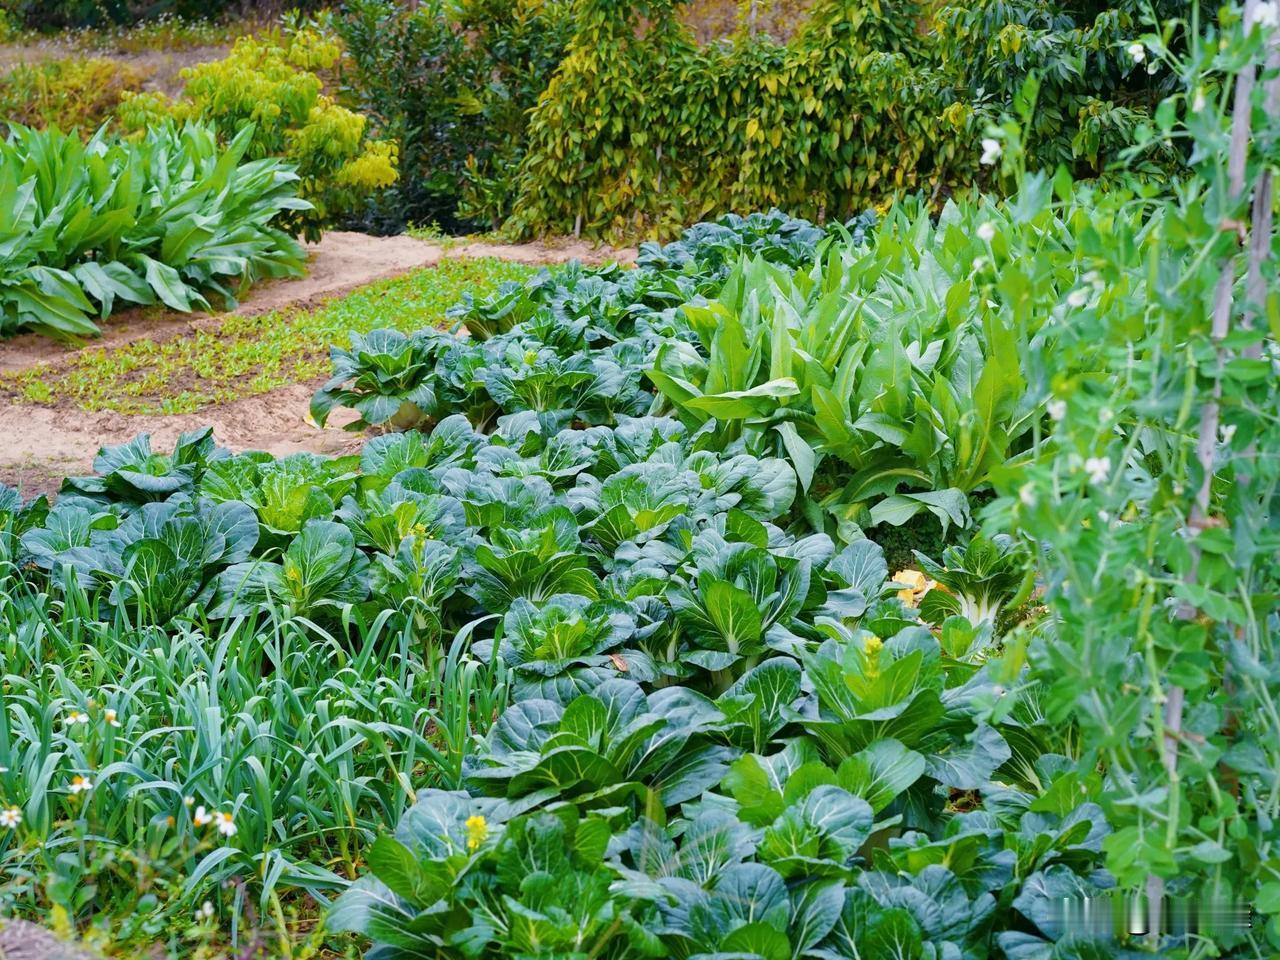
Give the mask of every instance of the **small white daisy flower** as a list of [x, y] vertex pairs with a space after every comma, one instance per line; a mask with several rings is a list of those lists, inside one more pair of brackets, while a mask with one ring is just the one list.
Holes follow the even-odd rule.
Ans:
[[1128, 45], [1127, 50], [1129, 57], [1136, 63], [1141, 63], [1145, 60], [1146, 54], [1146, 50], [1144, 46], [1141, 42], [1135, 42]]
[[224, 812], [215, 812], [214, 817], [219, 833], [229, 838], [236, 834], [237, 828], [233, 820], [232, 814]]
[[194, 805], [194, 797], [190, 796], [185, 796], [183, 799], [183, 805], [189, 808]]
[[116, 710], [112, 709], [106, 709], [103, 714], [104, 720], [108, 725], [115, 728], [119, 728], [121, 725], [118, 719], [118, 714]]
[[1111, 463], [1108, 457], [1091, 457], [1084, 462], [1084, 469], [1091, 484], [1100, 485], [1105, 483], [1109, 479], [1111, 471]]
[[16, 828], [22, 821], [22, 813], [19, 807], [15, 806], [11, 806], [6, 808], [0, 809], [0, 826], [11, 830]]
[[212, 815], [207, 811], [205, 806], [202, 805], [197, 807], [193, 816], [193, 822], [195, 826], [200, 827], [209, 824], [213, 819]]
[[994, 165], [1000, 157], [1002, 153], [1002, 147], [998, 140], [991, 138], [984, 138], [981, 142], [983, 152], [980, 159], [980, 163], [984, 165]]
[[81, 724], [86, 724], [90, 721], [87, 714], [78, 710], [74, 710], [69, 712], [65, 718], [64, 722], [66, 726], [73, 726]]
[[72, 795], [88, 792], [92, 789], [93, 783], [91, 779], [85, 776], [78, 775], [73, 777], [69, 786], [69, 790]]
[[995, 225], [989, 221], [985, 221], [978, 226], [976, 232], [978, 238], [985, 242], [990, 242], [995, 236]]
[[196, 912], [196, 922], [200, 922], [204, 920], [208, 920], [214, 916], [215, 910], [213, 904], [209, 901], [205, 901], [202, 905]]

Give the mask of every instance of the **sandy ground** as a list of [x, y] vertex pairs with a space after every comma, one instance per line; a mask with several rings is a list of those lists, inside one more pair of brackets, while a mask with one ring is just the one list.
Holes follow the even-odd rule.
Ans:
[[[354, 418], [350, 411], [337, 411], [324, 430], [305, 419], [311, 394], [318, 384], [298, 384], [262, 395], [212, 407], [193, 415], [142, 416], [105, 412], [86, 413], [70, 405], [39, 406], [13, 403], [0, 403], [0, 483], [16, 486], [28, 497], [57, 490], [63, 476], [90, 473], [93, 459], [100, 446], [121, 443], [142, 432], [150, 433], [155, 450], [169, 450], [180, 433], [211, 424], [217, 442], [234, 450], [263, 450], [279, 456], [301, 451], [334, 454], [358, 449], [361, 437], [340, 428]], [[405, 236], [378, 238], [355, 233], [332, 232], [310, 248], [309, 274], [304, 278], [270, 283], [252, 289], [233, 314], [254, 315], [292, 306], [311, 306], [346, 294], [364, 284], [437, 264], [446, 258], [495, 257], [533, 264], [560, 263], [575, 259], [592, 263], [633, 260], [635, 251], [613, 251], [574, 241], [513, 245], [465, 242], [447, 247]], [[218, 323], [221, 315], [185, 315], [149, 310], [127, 312], [106, 322], [104, 336], [87, 344], [91, 348], [116, 345], [143, 337], [165, 339]], [[35, 335], [25, 335], [0, 343], [0, 371], [12, 371], [40, 364], [59, 365], [79, 348]]]

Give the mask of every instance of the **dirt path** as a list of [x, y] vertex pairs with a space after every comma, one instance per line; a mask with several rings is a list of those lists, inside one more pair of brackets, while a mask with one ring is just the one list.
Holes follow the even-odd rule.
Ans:
[[[137, 416], [108, 411], [88, 413], [66, 404], [49, 407], [12, 403], [0, 403], [0, 483], [19, 487], [26, 496], [56, 491], [63, 476], [88, 473], [100, 446], [121, 443], [144, 431], [151, 434], [155, 450], [170, 450], [179, 433], [211, 424], [218, 443], [237, 451], [252, 449], [282, 455], [303, 451], [331, 454], [357, 449], [361, 438], [340, 428], [354, 418], [350, 411], [337, 411], [327, 427], [320, 430], [306, 418], [310, 396], [318, 383], [300, 384], [204, 410], [193, 415]], [[379, 238], [356, 233], [333, 232], [311, 247], [308, 277], [269, 283], [252, 289], [233, 314], [256, 315], [292, 306], [310, 307], [344, 295], [365, 284], [438, 264], [446, 258], [494, 257], [532, 264], [564, 263], [574, 259], [592, 263], [634, 259], [634, 251], [601, 250], [580, 242], [505, 245], [467, 242], [447, 246], [403, 236]], [[141, 338], [162, 340], [218, 324], [224, 315], [183, 315], [151, 309], [130, 311], [107, 321], [104, 336], [85, 345], [84, 350], [113, 346]], [[45, 363], [56, 368], [81, 349], [34, 335], [24, 335], [0, 344], [0, 372], [10, 372]]]
[[134, 52], [85, 50], [66, 42], [48, 38], [31, 43], [15, 44], [0, 44], [0, 70], [7, 69], [20, 63], [35, 64], [50, 60], [71, 59], [109, 59], [134, 69], [141, 79], [141, 90], [148, 92], [158, 92], [172, 97], [180, 92], [184, 84], [180, 71], [185, 67], [226, 58], [231, 47], [222, 45], [195, 46], [177, 50], [143, 50]]

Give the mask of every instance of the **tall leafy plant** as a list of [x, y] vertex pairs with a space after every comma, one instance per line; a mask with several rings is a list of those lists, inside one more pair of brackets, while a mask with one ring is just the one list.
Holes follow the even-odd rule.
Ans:
[[230, 304], [242, 288], [257, 279], [301, 274], [304, 261], [302, 248], [277, 226], [280, 218], [311, 207], [298, 197], [299, 177], [289, 166], [272, 157], [245, 161], [254, 129], [246, 126], [223, 148], [211, 128], [198, 124], [154, 126], [139, 142], [119, 141], [101, 131], [84, 143], [75, 135], [15, 127], [0, 148], [0, 336], [26, 327], [57, 336], [92, 335], [99, 331], [89, 315], [108, 316], [119, 302], [147, 304], [160, 302], [181, 312], [208, 305], [206, 294], [218, 293]]
[[[832, 242], [805, 269], [781, 270], [760, 260], [742, 263], [715, 299], [690, 302], [681, 309], [696, 340], [662, 343], [646, 373], [681, 419], [692, 428], [715, 423], [718, 441], [790, 457], [809, 496], [808, 512], [814, 525], [852, 538], [857, 529], [883, 524], [900, 525], [927, 510], [944, 526], [970, 524], [969, 494], [988, 486], [992, 472], [1025, 449], [1043, 412], [1044, 388], [1026, 379], [1020, 355], [1030, 343], [1051, 343], [1055, 332], [1022, 310], [1003, 316], [998, 304], [1023, 302], [1035, 283], [1053, 290], [1062, 279], [1040, 271], [1031, 277], [1013, 266], [995, 283], [985, 234], [1003, 214], [986, 203], [952, 202], [935, 222], [926, 211], [894, 210], [872, 236], [870, 246]], [[1038, 214], [1044, 245], [1066, 249], [1062, 220]]]
[[[1161, 139], [1190, 143], [1198, 176], [1168, 198], [1100, 194], [1059, 179], [1058, 203], [1077, 205], [1074, 258], [1090, 269], [1076, 288], [1079, 306], [1056, 354], [1033, 358], [1054, 384], [1059, 425], [1024, 464], [1001, 474], [1002, 500], [988, 513], [991, 524], [1014, 525], [1035, 543], [1052, 619], [1044, 634], [1006, 654], [1011, 668], [1027, 657], [1044, 690], [1049, 719], [1079, 724], [1086, 764], [1106, 771], [1102, 802], [1117, 831], [1105, 844], [1108, 865], [1122, 886], [1144, 889], [1157, 912], [1164, 891], [1208, 899], [1244, 896], [1267, 920], [1250, 931], [1219, 929], [1212, 938], [1217, 949], [1268, 950], [1277, 943], [1280, 879], [1275, 870], [1276, 679], [1277, 576], [1274, 513], [1277, 502], [1276, 351], [1275, 300], [1272, 160], [1261, 146], [1274, 142], [1278, 88], [1261, 68], [1273, 69], [1280, 38], [1252, 1], [1199, 38], [1196, 24], [1173, 23], [1144, 39], [1147, 51], [1178, 73], [1184, 88], [1159, 111]], [[1028, 252], [1024, 241], [1004, 232], [995, 247], [1020, 260]], [[1166, 42], [1184, 29], [1196, 38], [1186, 56], [1173, 55]], [[1016, 130], [1010, 126], [1007, 162], [1019, 176]], [[1083, 371], [1101, 353], [1104, 375]]]

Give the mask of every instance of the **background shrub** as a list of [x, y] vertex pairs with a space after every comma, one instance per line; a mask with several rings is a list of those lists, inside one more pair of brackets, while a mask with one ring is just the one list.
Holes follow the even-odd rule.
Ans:
[[248, 153], [251, 158], [279, 156], [294, 164], [301, 179], [301, 193], [313, 207], [290, 215], [281, 226], [315, 240], [323, 228], [360, 206], [367, 194], [389, 185], [396, 179], [396, 144], [366, 137], [366, 117], [345, 108], [323, 93], [324, 83], [319, 73], [333, 69], [342, 53], [335, 37], [312, 24], [295, 29], [276, 29], [238, 40], [228, 58], [184, 69], [186, 86], [180, 98], [171, 101], [156, 93], [129, 97], [120, 109], [121, 122], [127, 129], [146, 130], [163, 116], [213, 123], [221, 139], [230, 139], [251, 123], [255, 129]]
[[352, 0], [334, 22], [348, 49], [344, 88], [353, 105], [371, 118], [378, 135], [399, 140], [402, 177], [399, 186], [380, 197], [366, 214], [366, 226], [379, 230], [399, 229], [405, 222], [438, 223], [450, 229], [472, 224], [496, 227], [509, 213], [515, 190], [515, 174], [524, 153], [527, 113], [536, 104], [559, 63], [572, 32], [571, 4], [562, 0], [464, 0], [455, 4], [436, 0], [411, 7], [385, 0]]
[[110, 119], [114, 111], [128, 94], [140, 90], [147, 73], [133, 65], [105, 58], [66, 58], [14, 66], [0, 77], [0, 116], [9, 122], [36, 127], [43, 127], [53, 124], [65, 129], [94, 129]]
[[[511, 227], [515, 233], [670, 234], [676, 227], [722, 211], [778, 206], [797, 216], [842, 219], [892, 193], [927, 188], [934, 199], [975, 184], [999, 189], [990, 167], [979, 164], [980, 143], [989, 125], [1010, 110], [1032, 72], [1042, 83], [1041, 105], [1031, 122], [1027, 147], [1034, 166], [1068, 165], [1080, 177], [1098, 177], [1135, 141], [1172, 82], [1168, 71], [1128, 52], [1147, 19], [1146, 5], [992, 0], [963, 5], [817, 0], [787, 42], [743, 28], [730, 40], [701, 46], [686, 23], [692, 19], [681, 0], [628, 4], [581, 0], [565, 58], [531, 116]], [[1136, 168], [1141, 174], [1163, 174], [1182, 160], [1167, 143]], [[1185, 5], [1166, 2], [1155, 12], [1170, 15]]]
[[[1066, 163], [1077, 177], [1096, 177], [1134, 141], [1137, 129], [1149, 121], [1154, 107], [1174, 90], [1177, 78], [1148, 60], [1136, 61], [1128, 49], [1153, 14], [1162, 19], [1185, 14], [1192, 4], [1177, 0], [1064, 3], [1045, 3], [1034, 0], [986, 0], [940, 7], [930, 21], [941, 72], [954, 97], [946, 117], [975, 137], [1002, 118], [1033, 71], [1041, 83], [1038, 108], [1029, 116], [1026, 147], [1035, 164], [1046, 168]], [[1168, 149], [1129, 172], [1150, 173], [1177, 159]], [[1212, 21], [1210, 6], [1200, 3], [1205, 22]]]
[[892, 9], [834, 0], [817, 3], [795, 39], [784, 45], [766, 36], [743, 37], [732, 43], [699, 48], [670, 0], [634, 6], [583, 0], [567, 56], [530, 120], [528, 150], [522, 169], [512, 225], [521, 234], [578, 230], [622, 233], [655, 228], [661, 233], [719, 210], [780, 207], [799, 216], [849, 217], [869, 200], [893, 190], [931, 185], [941, 174], [955, 148], [938, 116], [940, 108], [928, 74], [920, 70], [927, 52], [914, 27], [924, 7], [915, 3], [896, 4]]
[[320, 0], [0, 0], [0, 7], [14, 23], [37, 30], [133, 24], [167, 15], [196, 19], [240, 16], [250, 14], [258, 16], [280, 14], [288, 10], [312, 11], [326, 5]]

